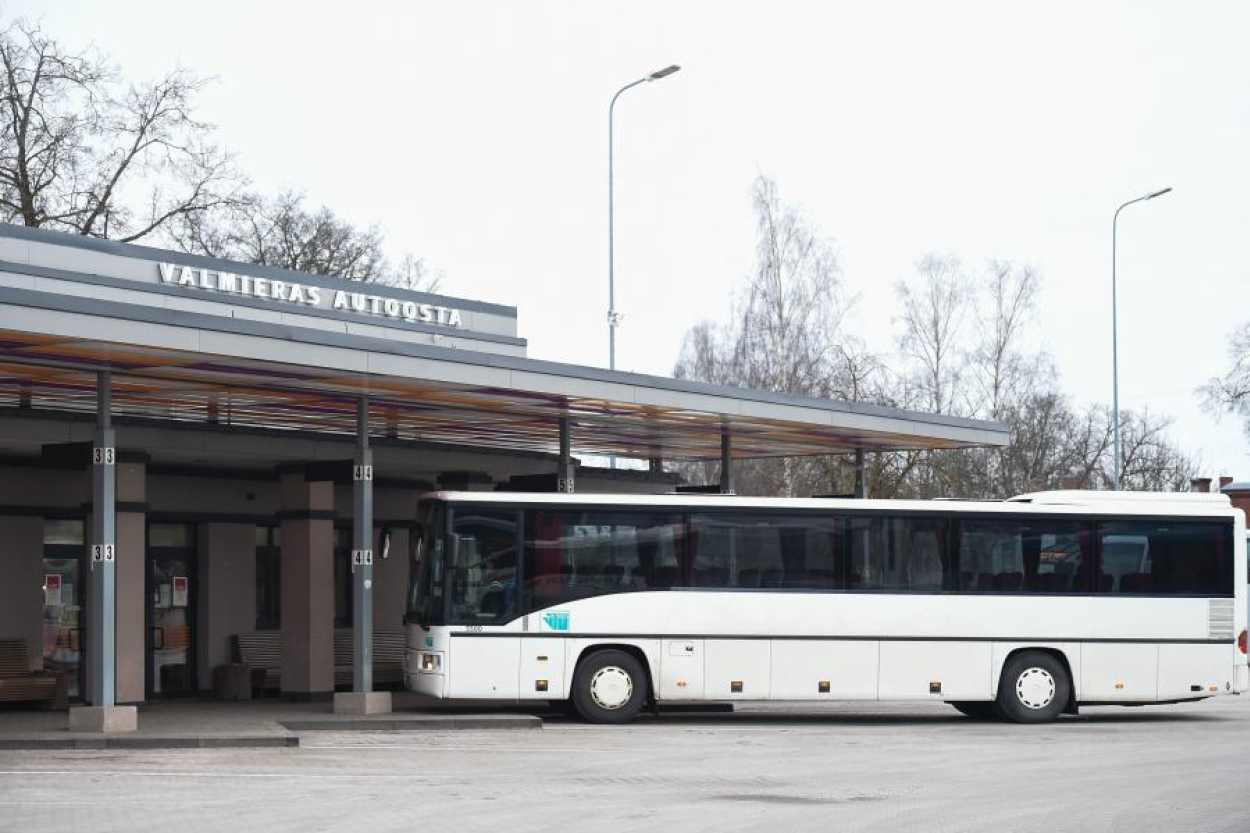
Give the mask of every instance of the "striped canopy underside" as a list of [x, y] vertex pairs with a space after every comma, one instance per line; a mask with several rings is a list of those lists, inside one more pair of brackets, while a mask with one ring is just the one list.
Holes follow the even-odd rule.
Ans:
[[569, 418], [573, 448], [576, 454], [692, 461], [718, 459], [723, 427], [729, 426], [736, 458], [823, 455], [856, 451], [955, 448], [966, 444], [953, 440], [763, 419], [520, 390], [371, 375], [346, 375], [325, 369], [99, 342], [79, 341], [0, 331], [0, 408], [92, 414], [96, 406], [96, 372], [107, 369], [113, 372], [113, 413], [118, 416], [193, 423], [353, 435], [357, 400], [369, 396], [372, 434], [485, 449], [557, 450], [559, 418]]

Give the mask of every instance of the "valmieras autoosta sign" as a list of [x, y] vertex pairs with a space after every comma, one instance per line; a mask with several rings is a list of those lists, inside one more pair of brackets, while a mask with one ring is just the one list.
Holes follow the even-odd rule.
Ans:
[[463, 327], [461, 311], [453, 308], [344, 289], [333, 289], [296, 282], [169, 263], [158, 263], [160, 279], [164, 284], [303, 307], [356, 313], [406, 321], [410, 323], [427, 323], [455, 327]]

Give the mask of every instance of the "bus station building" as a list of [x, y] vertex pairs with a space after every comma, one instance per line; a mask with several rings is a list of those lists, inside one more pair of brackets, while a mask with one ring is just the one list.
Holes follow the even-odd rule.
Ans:
[[[273, 684], [286, 699], [328, 699], [337, 688], [364, 694], [374, 689], [372, 653], [401, 638], [408, 581], [408, 543], [421, 493], [438, 489], [668, 493], [679, 484], [665, 462], [722, 461], [720, 490], [732, 491], [732, 461], [749, 458], [839, 454], [1004, 445], [1008, 438], [1001, 424], [536, 360], [527, 356], [516, 308], [15, 226], [0, 226], [0, 670], [43, 680], [29, 692], [80, 708], [85, 726], [109, 727], [108, 708], [212, 691], [215, 670], [238, 664], [241, 640], [270, 646]], [[641, 467], [608, 467], [609, 458], [648, 461]]]

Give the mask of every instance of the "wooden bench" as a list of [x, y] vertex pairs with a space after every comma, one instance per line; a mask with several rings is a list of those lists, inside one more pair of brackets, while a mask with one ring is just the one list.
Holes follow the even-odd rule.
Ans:
[[282, 646], [282, 633], [277, 630], [235, 634], [234, 639], [236, 661], [254, 670], [264, 670], [263, 682], [256, 686], [263, 690], [278, 690], [280, 686], [280, 677]]
[[[234, 635], [235, 661], [254, 669], [265, 669], [264, 682], [260, 687], [264, 690], [279, 690], [283, 634], [279, 631], [261, 631]], [[373, 631], [373, 680], [375, 685], [402, 685], [402, 660], [405, 647], [405, 634], [401, 631]], [[351, 631], [336, 630], [334, 634], [334, 679], [336, 688], [350, 688], [353, 681], [353, 651]]]
[[[401, 685], [403, 681], [402, 662], [405, 645], [405, 634], [401, 631], [384, 631], [374, 630], [373, 635], [373, 682], [375, 687], [381, 685]], [[334, 650], [335, 682], [336, 688], [351, 688], [353, 681], [353, 631], [336, 631], [334, 637]]]
[[0, 701], [39, 701], [50, 702], [56, 697], [57, 681], [56, 677], [41, 671], [32, 671], [29, 661], [25, 640], [4, 639], [0, 641]]

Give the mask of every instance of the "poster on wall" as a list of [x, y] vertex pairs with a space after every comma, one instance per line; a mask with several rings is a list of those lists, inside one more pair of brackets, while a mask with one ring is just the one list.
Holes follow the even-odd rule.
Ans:
[[188, 603], [188, 577], [172, 577], [172, 607], [186, 607]]
[[44, 583], [45, 597], [45, 606], [60, 606], [62, 603], [62, 589], [61, 576], [57, 574], [46, 574]]

